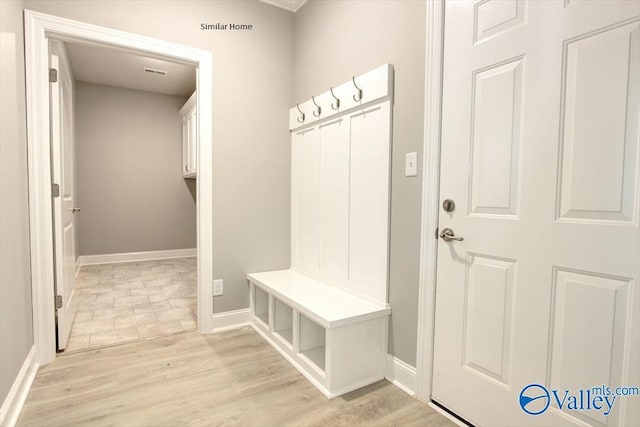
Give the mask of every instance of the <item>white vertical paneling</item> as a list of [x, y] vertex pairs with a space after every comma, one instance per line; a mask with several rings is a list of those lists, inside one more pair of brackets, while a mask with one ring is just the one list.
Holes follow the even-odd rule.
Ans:
[[370, 298], [382, 303], [386, 303], [387, 277], [389, 194], [389, 158], [390, 122], [389, 101], [368, 109], [357, 111], [350, 117], [351, 124], [350, 218], [349, 241], [349, 290]]
[[[332, 110], [326, 93], [315, 98], [323, 105], [323, 116], [318, 117], [308, 114], [302, 125], [297, 119], [300, 114], [296, 107], [290, 111], [292, 135], [292, 268], [367, 299], [383, 304], [387, 303], [389, 221], [389, 196], [393, 74], [392, 66], [388, 64], [356, 78], [363, 86], [363, 100], [358, 102], [351, 100], [354, 88], [352, 81], [333, 90], [341, 99], [340, 110]], [[303, 110], [308, 107], [309, 102], [300, 105]]]
[[349, 199], [349, 181], [350, 155], [349, 122], [343, 118], [335, 120], [319, 126], [320, 130], [320, 211], [321, 234], [320, 239], [320, 270], [328, 276], [343, 280], [347, 278], [348, 258]]
[[319, 133], [315, 127], [301, 132], [294, 133], [292, 139], [292, 155], [293, 221], [292, 221], [294, 241], [293, 254], [295, 263], [299, 264], [311, 269], [319, 269], [319, 239], [320, 235], [319, 220], [319, 198], [320, 154]]

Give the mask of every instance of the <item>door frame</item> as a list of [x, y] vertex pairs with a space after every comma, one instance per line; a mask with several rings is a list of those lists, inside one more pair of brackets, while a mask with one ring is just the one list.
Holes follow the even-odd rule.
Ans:
[[418, 308], [416, 376], [416, 397], [426, 402], [431, 401], [432, 387], [433, 348], [435, 328], [435, 306], [438, 238], [435, 234], [438, 226], [440, 165], [442, 85], [444, 50], [445, 1], [426, 1], [426, 35], [425, 78], [425, 116], [423, 150], [423, 163], [421, 233]]
[[[85, 23], [29, 10], [24, 10], [25, 42], [27, 129], [30, 226], [30, 244], [34, 342], [37, 363], [42, 364], [52, 362], [56, 355], [54, 292], [54, 262], [51, 189], [51, 167], [49, 117], [48, 39], [53, 38], [64, 41], [73, 41], [143, 54], [197, 66], [196, 87], [199, 95], [197, 99], [199, 139], [197, 145], [197, 249], [198, 263], [197, 279], [198, 331], [204, 333], [213, 331], [213, 300], [211, 284], [213, 280], [213, 237], [212, 120], [212, 85], [213, 81], [212, 52], [144, 36]], [[201, 116], [209, 119], [200, 120]]]

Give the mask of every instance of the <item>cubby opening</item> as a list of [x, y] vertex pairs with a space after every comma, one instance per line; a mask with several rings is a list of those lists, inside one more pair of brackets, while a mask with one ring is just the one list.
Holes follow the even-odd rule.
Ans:
[[254, 290], [254, 316], [260, 320], [266, 325], [268, 326], [269, 322], [269, 296], [270, 295], [255, 285]]
[[274, 299], [274, 333], [283, 339], [292, 346], [293, 344], [293, 312], [292, 308], [277, 299]]
[[324, 328], [303, 315], [300, 315], [299, 330], [299, 351], [305, 358], [322, 371], [325, 372], [326, 336], [326, 332]]

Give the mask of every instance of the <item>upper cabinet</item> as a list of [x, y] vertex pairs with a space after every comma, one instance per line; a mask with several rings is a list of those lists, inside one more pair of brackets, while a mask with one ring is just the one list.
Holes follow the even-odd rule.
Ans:
[[197, 111], [196, 92], [194, 92], [180, 110], [179, 113], [182, 117], [183, 160], [183, 174], [184, 178], [190, 178], [195, 179], [197, 175], [197, 142], [198, 138], [197, 125]]

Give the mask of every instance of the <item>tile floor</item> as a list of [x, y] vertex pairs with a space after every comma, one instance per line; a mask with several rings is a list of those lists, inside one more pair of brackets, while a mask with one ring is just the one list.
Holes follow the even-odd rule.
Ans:
[[146, 338], [196, 329], [197, 261], [195, 257], [189, 258], [110, 264], [91, 265], [82, 267], [76, 279], [77, 304], [76, 315], [66, 351], [70, 352], [79, 350], [90, 349]]

